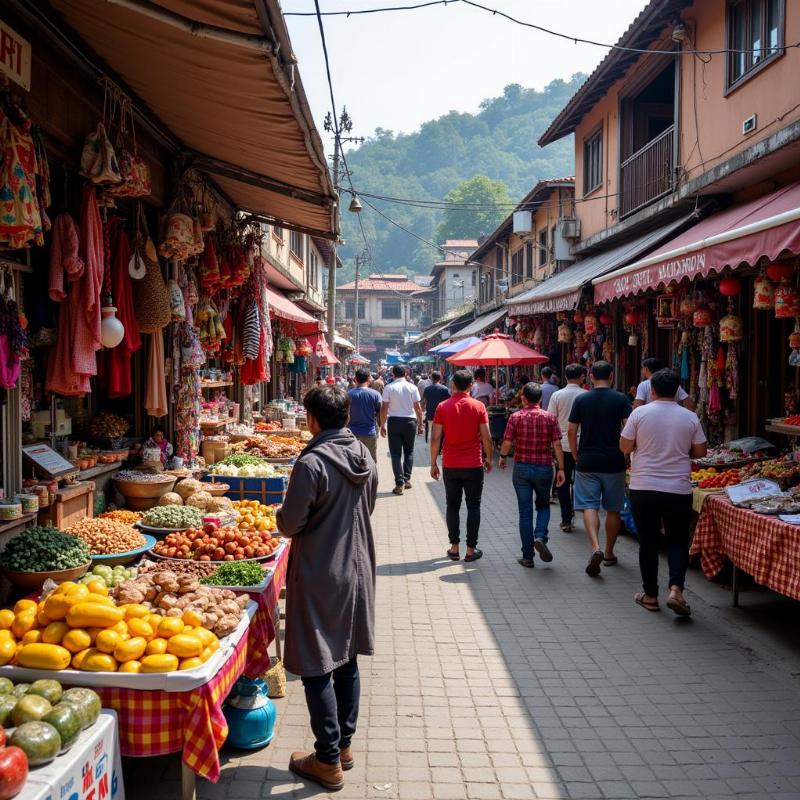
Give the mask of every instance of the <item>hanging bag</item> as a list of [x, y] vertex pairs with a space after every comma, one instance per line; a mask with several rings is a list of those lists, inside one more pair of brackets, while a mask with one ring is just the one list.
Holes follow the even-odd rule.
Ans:
[[[145, 260], [146, 269], [144, 278], [134, 283], [134, 288], [136, 303], [136, 317], [141, 332], [148, 333], [157, 333], [171, 322], [172, 315], [169, 299], [169, 294], [158, 261], [149, 258], [145, 248]], [[144, 235], [149, 238], [147, 231], [146, 222], [142, 216], [143, 231]]]
[[[138, 156], [138, 152], [131, 104], [129, 100], [125, 99], [122, 104], [120, 128], [117, 143], [117, 148], [120, 152], [119, 165], [121, 176], [121, 183], [108, 190], [109, 194], [118, 197], [143, 197], [151, 194], [151, 184], [149, 167], [145, 161]], [[128, 149], [124, 141], [129, 131], [132, 142], [132, 150]]]
[[144, 224], [144, 216], [141, 204], [139, 202], [136, 217], [136, 229], [132, 251], [128, 266], [128, 271], [131, 278], [137, 281], [142, 280], [146, 274], [146, 265], [144, 256], [146, 249], [146, 224]]

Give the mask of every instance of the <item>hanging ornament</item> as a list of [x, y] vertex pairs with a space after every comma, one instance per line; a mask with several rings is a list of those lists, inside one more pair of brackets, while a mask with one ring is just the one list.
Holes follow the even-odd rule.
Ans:
[[766, 268], [766, 274], [773, 282], [786, 281], [791, 280], [795, 274], [795, 269], [794, 265], [783, 262], [769, 264]]
[[790, 348], [795, 349], [800, 349], [800, 330], [796, 329], [788, 336], [789, 344]]
[[722, 295], [726, 297], [730, 297], [737, 296], [741, 291], [742, 286], [741, 282], [737, 277], [727, 276], [720, 281], [719, 286], [719, 290]]
[[612, 324], [612, 318], [609, 313], [603, 312], [599, 317], [599, 321], [602, 325], [607, 326]]
[[774, 298], [775, 288], [774, 284], [769, 280], [763, 271], [756, 277], [754, 284], [754, 289], [753, 308], [757, 310], [773, 310], [775, 302]]
[[687, 318], [692, 317], [697, 306], [696, 301], [688, 295], [680, 301], [678, 308], [678, 313], [680, 317]]
[[585, 315], [584, 320], [584, 327], [586, 335], [591, 336], [596, 334], [598, 329], [598, 320], [595, 314], [590, 312]]
[[741, 318], [732, 314], [728, 314], [720, 320], [720, 341], [728, 343], [741, 341], [743, 337], [743, 330]]
[[125, 329], [122, 322], [116, 316], [117, 308], [111, 305], [101, 306], [101, 343], [104, 348], [110, 349], [119, 345], [123, 340], [125, 333]]
[[775, 311], [775, 317], [779, 319], [791, 318], [800, 316], [800, 294], [795, 286], [793, 286], [787, 279], [782, 281], [775, 289], [775, 301], [774, 305]]
[[630, 308], [624, 316], [624, 321], [627, 325], [632, 326], [638, 324], [640, 320], [640, 314], [636, 309]]
[[541, 328], [542, 327], [537, 327], [533, 335], [533, 343], [536, 349], [540, 349], [544, 343], [544, 333]]
[[713, 321], [713, 315], [710, 309], [706, 307], [699, 307], [694, 311], [692, 319], [694, 327], [701, 328], [711, 325]]
[[576, 310], [573, 316], [573, 321], [577, 324], [581, 324], [584, 320], [584, 314], [580, 310]]
[[572, 339], [572, 330], [566, 323], [562, 322], [562, 324], [558, 326], [558, 333], [557, 337], [559, 343], [565, 344], [569, 344]]

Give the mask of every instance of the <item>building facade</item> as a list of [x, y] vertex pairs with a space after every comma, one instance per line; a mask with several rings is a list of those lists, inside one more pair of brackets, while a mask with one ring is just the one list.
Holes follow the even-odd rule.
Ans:
[[470, 263], [472, 254], [478, 246], [478, 239], [465, 239], [463, 240], [448, 240], [443, 243], [444, 258], [433, 266], [431, 273], [432, 278], [431, 285], [433, 292], [433, 306], [432, 315], [435, 320], [453, 309], [474, 301], [478, 294], [478, 267]]

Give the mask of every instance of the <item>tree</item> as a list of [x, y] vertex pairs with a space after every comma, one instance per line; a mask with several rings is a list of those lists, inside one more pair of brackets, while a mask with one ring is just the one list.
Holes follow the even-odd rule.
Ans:
[[503, 181], [491, 179], [484, 175], [477, 175], [460, 183], [445, 196], [446, 202], [456, 204], [467, 204], [462, 207], [447, 207], [443, 214], [443, 220], [437, 228], [436, 234], [440, 243], [450, 239], [461, 239], [474, 238], [491, 233], [512, 210], [511, 201], [506, 185]]

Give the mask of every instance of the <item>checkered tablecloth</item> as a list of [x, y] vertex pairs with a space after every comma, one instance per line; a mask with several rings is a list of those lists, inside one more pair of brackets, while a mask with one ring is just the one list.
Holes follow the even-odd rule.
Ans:
[[763, 515], [734, 506], [724, 495], [713, 495], [706, 498], [696, 527], [690, 553], [700, 555], [703, 572], [709, 578], [714, 577], [722, 569], [726, 556], [737, 567], [752, 576], [756, 582], [792, 599], [800, 599], [800, 527], [785, 523], [774, 516]]
[[112, 708], [118, 713], [121, 755], [140, 757], [162, 755], [182, 751], [184, 764], [199, 776], [216, 783], [220, 774], [219, 749], [229, 734], [222, 708], [223, 703], [233, 685], [240, 675], [259, 676], [269, 667], [268, 645], [273, 641], [276, 629], [274, 615], [280, 593], [286, 581], [289, 550], [287, 545], [274, 564], [273, 579], [263, 592], [251, 596], [258, 602], [258, 610], [232, 654], [212, 680], [194, 690], [186, 692], [173, 692], [97, 687], [105, 708]]

